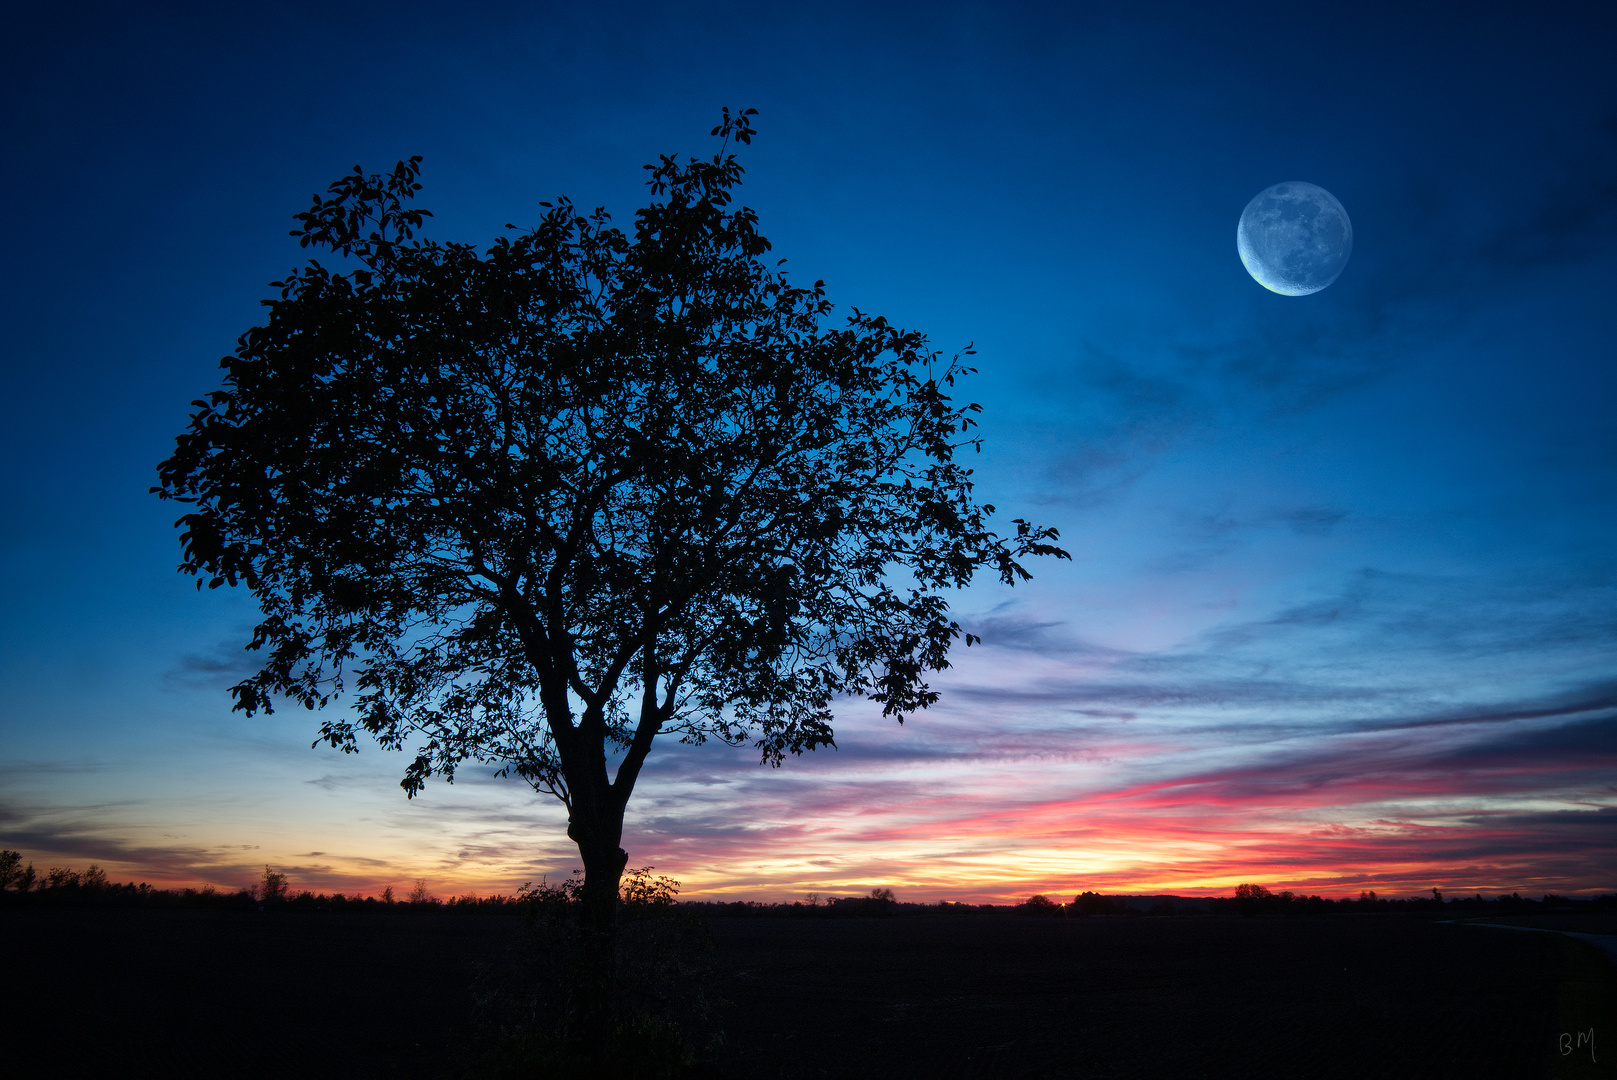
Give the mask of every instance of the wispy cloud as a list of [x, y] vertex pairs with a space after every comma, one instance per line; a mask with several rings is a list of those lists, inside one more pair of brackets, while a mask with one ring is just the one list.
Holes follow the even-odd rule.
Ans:
[[[1444, 582], [1396, 582], [1372, 574], [1335, 596], [1248, 625], [1216, 628], [1174, 652], [1136, 652], [1092, 646], [1061, 622], [1001, 609], [970, 624], [986, 638], [945, 681], [943, 702], [901, 730], [853, 707], [842, 726], [838, 750], [791, 761], [780, 771], [757, 769], [748, 756], [678, 747], [656, 758], [632, 830], [633, 843], [671, 859], [704, 890], [782, 894], [887, 883], [941, 895], [1011, 896], [1071, 889], [1226, 891], [1237, 879], [1334, 893], [1426, 887], [1571, 891], [1617, 887], [1617, 683], [1576, 675], [1581, 650], [1601, 643], [1598, 618], [1556, 637], [1574, 661], [1557, 665], [1539, 644], [1527, 680], [1474, 677], [1523, 637], [1540, 643], [1564, 610], [1548, 603], [1506, 631], [1435, 636], [1437, 651], [1461, 665], [1452, 681], [1436, 686], [1414, 679], [1430, 662], [1383, 672], [1380, 660], [1434, 639], [1432, 623], [1476, 618], [1476, 610], [1449, 610], [1453, 595]], [[1332, 662], [1342, 636], [1383, 638], [1382, 649], [1345, 666]], [[1312, 645], [1295, 639], [1313, 632], [1327, 637]]]
[[1062, 451], [1050, 456], [1034, 502], [1089, 510], [1115, 503], [1133, 489], [1166, 451], [1226, 431], [1302, 413], [1385, 378], [1426, 348], [1450, 338], [1477, 312], [1519, 293], [1525, 276], [1609, 255], [1617, 229], [1617, 117], [1605, 117], [1571, 144], [1538, 147], [1538, 176], [1496, 190], [1480, 189], [1470, 195], [1488, 204], [1488, 213], [1461, 214], [1454, 208], [1465, 200], [1434, 186], [1454, 179], [1388, 177], [1372, 211], [1378, 243], [1356, 250], [1349, 280], [1297, 304], [1279, 304], [1255, 291], [1232, 304], [1251, 308], [1244, 317], [1231, 317], [1229, 304], [1212, 314], [1185, 312], [1139, 325], [1126, 320], [1111, 331], [1092, 331], [1065, 364], [1041, 373], [1042, 391], [1069, 403], [1060, 422]]
[[220, 690], [236, 684], [259, 671], [264, 660], [263, 654], [245, 650], [241, 644], [251, 639], [251, 628], [243, 628], [240, 639], [232, 643], [221, 643], [205, 654], [184, 654], [164, 675], [164, 683], [173, 689], [201, 689]]

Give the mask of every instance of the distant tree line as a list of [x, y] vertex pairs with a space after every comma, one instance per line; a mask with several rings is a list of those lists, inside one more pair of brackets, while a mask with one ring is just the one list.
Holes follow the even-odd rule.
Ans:
[[[934, 909], [938, 906], [899, 902], [891, 888], [875, 888], [866, 896], [836, 897], [810, 893], [803, 900], [781, 903], [750, 901], [685, 901], [679, 907], [702, 916], [719, 917], [751, 917], [755, 916], [805, 918], [882, 917], [913, 913], [918, 909]], [[976, 910], [972, 905], [949, 905], [944, 906], [961, 910]]]
[[200, 888], [160, 889], [145, 883], [117, 883], [110, 881], [105, 871], [94, 863], [85, 871], [55, 867], [40, 875], [31, 863], [24, 867], [21, 853], [4, 849], [0, 854], [0, 903], [7, 906], [185, 908], [224, 910], [322, 910], [367, 911], [424, 909], [487, 914], [517, 913], [529, 899], [521, 895], [463, 896], [442, 900], [427, 894], [425, 881], [418, 881], [407, 900], [395, 900], [391, 886], [383, 890], [381, 897], [292, 890], [287, 874], [266, 867], [259, 883], [235, 890], [222, 890], [208, 884]]
[[1445, 899], [1435, 888], [1430, 896], [1391, 899], [1366, 890], [1356, 898], [1330, 899], [1283, 890], [1276, 892], [1255, 884], [1241, 884], [1233, 897], [1198, 897], [1107, 895], [1091, 891], [1080, 892], [1065, 904], [1039, 893], [1015, 905], [898, 902], [889, 889], [876, 890], [870, 897], [822, 897], [811, 893], [805, 900], [782, 903], [747, 901], [717, 902], [682, 902], [678, 907], [711, 917], [773, 917], [798, 918], [872, 916], [982, 915], [1051, 918], [1103, 916], [1130, 917], [1204, 915], [1280, 916], [1382, 912], [1430, 912], [1500, 914], [1564, 910], [1617, 910], [1617, 894], [1580, 898], [1546, 894], [1538, 901], [1516, 893], [1490, 898], [1477, 895]]
[[[426, 880], [418, 879], [405, 898], [397, 899], [391, 886], [384, 888], [380, 896], [293, 890], [287, 874], [265, 866], [260, 881], [244, 888], [223, 891], [210, 884], [200, 888], [160, 889], [145, 883], [114, 883], [97, 864], [82, 872], [68, 868], [53, 868], [42, 875], [16, 851], [0, 850], [0, 906], [187, 908], [220, 910], [335, 911], [358, 912], [395, 911], [439, 911], [457, 914], [532, 914], [534, 910], [576, 903], [581, 888], [580, 873], [556, 886], [526, 884], [514, 894], [462, 895], [441, 899], [430, 894]], [[619, 902], [633, 912], [640, 913], [672, 906], [680, 883], [651, 873], [652, 867], [625, 870]]]
[[[721, 918], [748, 917], [823, 918], [964, 915], [1047, 917], [1212, 915], [1287, 916], [1380, 912], [1505, 914], [1565, 910], [1617, 910], [1617, 893], [1578, 898], [1545, 893], [1537, 900], [1519, 895], [1445, 897], [1435, 886], [1427, 896], [1393, 898], [1362, 890], [1357, 898], [1330, 899], [1242, 882], [1231, 897], [1124, 896], [1084, 891], [1065, 904], [1040, 893], [1014, 905], [900, 902], [891, 888], [875, 888], [867, 895], [837, 897], [812, 893], [794, 902], [677, 901], [680, 883], [644, 868], [625, 870], [619, 896], [620, 908], [633, 915], [678, 908], [682, 914]], [[460, 914], [518, 914], [569, 909], [581, 899], [582, 872], [558, 883], [526, 884], [514, 894], [466, 895], [441, 899], [430, 894], [426, 882], [418, 879], [405, 899], [396, 899], [392, 887], [385, 888], [380, 897], [292, 890], [288, 875], [266, 866], [259, 883], [233, 891], [214, 888], [157, 889], [146, 883], [113, 883], [97, 864], [82, 872], [58, 866], [41, 874], [16, 851], [0, 850], [0, 905], [196, 908], [225, 910], [438, 911]]]
[[1445, 898], [1440, 889], [1433, 887], [1429, 895], [1397, 898], [1380, 896], [1373, 890], [1361, 891], [1357, 898], [1326, 899], [1315, 895], [1302, 895], [1287, 890], [1273, 892], [1259, 884], [1238, 884], [1234, 898], [1219, 898], [1212, 901], [1211, 910], [1216, 914], [1238, 914], [1244, 916], [1379, 912], [1430, 912], [1494, 914], [1526, 913], [1553, 910], [1617, 910], [1617, 893], [1588, 897], [1569, 897], [1546, 893], [1538, 900], [1521, 896], [1519, 892], [1487, 898], [1479, 894]]
[[[1175, 914], [1204, 909], [1209, 901], [1180, 897], [1180, 905], [1168, 910], [1162, 905], [1174, 898], [1109, 897], [1094, 893], [1083, 893], [1067, 905], [1042, 894], [1013, 905], [968, 903], [944, 901], [930, 903], [898, 901], [891, 889], [875, 889], [869, 896], [831, 897], [809, 894], [804, 900], [781, 903], [750, 901], [713, 902], [709, 901], [681, 902], [680, 910], [693, 910], [705, 916], [721, 917], [843, 918], [847, 917], [969, 915], [1000, 917], [1021, 916], [1060, 918], [1075, 915], [1103, 915]], [[1147, 901], [1146, 907], [1139, 906], [1142, 899]]]

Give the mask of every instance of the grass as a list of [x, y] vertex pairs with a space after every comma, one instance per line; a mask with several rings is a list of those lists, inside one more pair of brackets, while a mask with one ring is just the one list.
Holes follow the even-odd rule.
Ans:
[[1557, 988], [1555, 1044], [1552, 1049], [1553, 1062], [1549, 1075], [1556, 1080], [1582, 1080], [1589, 1078], [1617, 1076], [1617, 967], [1593, 946], [1585, 942], [1557, 934], [1556, 939], [1560, 962], [1560, 976]]

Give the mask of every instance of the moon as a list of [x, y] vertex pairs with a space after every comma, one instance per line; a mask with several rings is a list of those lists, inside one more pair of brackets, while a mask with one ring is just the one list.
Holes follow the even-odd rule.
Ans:
[[1342, 204], [1327, 190], [1305, 181], [1287, 181], [1268, 187], [1249, 202], [1239, 220], [1236, 245], [1243, 264], [1257, 282], [1273, 292], [1289, 296], [1309, 295], [1332, 285], [1347, 264], [1352, 248], [1352, 224]]

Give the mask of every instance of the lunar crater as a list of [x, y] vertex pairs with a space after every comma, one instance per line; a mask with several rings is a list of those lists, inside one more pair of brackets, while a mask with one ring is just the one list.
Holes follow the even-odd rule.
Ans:
[[1243, 264], [1256, 282], [1276, 293], [1289, 296], [1308, 295], [1328, 287], [1342, 272], [1351, 254], [1353, 237], [1352, 223], [1341, 203], [1325, 189], [1307, 182], [1289, 181], [1270, 186], [1252, 199], [1242, 213], [1237, 230], [1237, 248]]

